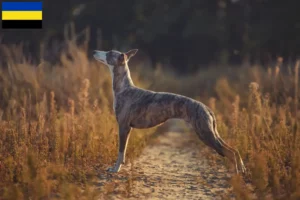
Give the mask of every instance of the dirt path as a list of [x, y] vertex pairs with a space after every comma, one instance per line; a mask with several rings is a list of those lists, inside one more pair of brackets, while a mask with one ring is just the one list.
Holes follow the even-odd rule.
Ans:
[[[226, 193], [231, 188], [228, 184], [229, 174], [222, 164], [213, 165], [209, 164], [208, 160], [203, 153], [213, 153], [206, 148], [200, 148], [199, 143], [194, 141], [196, 137], [191, 137], [190, 135], [175, 128], [158, 137], [155, 143], [145, 148], [141, 156], [135, 161], [133, 166], [126, 164], [119, 174], [111, 175], [111, 182], [101, 187], [102, 191], [109, 191], [105, 199], [181, 199], [221, 199], [221, 195]], [[102, 181], [107, 180], [107, 175], [103, 175]]]

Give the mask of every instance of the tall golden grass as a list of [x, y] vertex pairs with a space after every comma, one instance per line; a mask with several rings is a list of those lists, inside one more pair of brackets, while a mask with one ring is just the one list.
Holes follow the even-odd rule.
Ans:
[[[113, 164], [117, 155], [117, 124], [111, 108], [112, 104], [111, 78], [105, 66], [88, 59], [86, 49], [70, 43], [68, 51], [62, 53], [59, 64], [52, 66], [46, 62], [34, 65], [24, 57], [22, 50], [18, 47], [2, 47], [6, 55], [5, 66], [0, 66], [0, 132], [0, 198], [8, 199], [95, 199], [100, 192], [88, 184], [91, 177]], [[212, 67], [184, 77], [178, 76], [159, 65], [154, 70], [137, 66], [132, 71], [132, 76], [136, 85], [159, 91], [175, 92], [195, 98], [210, 106], [216, 114], [219, 132], [226, 141], [239, 149], [249, 171], [247, 178], [253, 186], [253, 191], [244, 186], [244, 180], [239, 176], [234, 176], [231, 181], [237, 199], [252, 199], [253, 192], [258, 199], [300, 199], [300, 148], [298, 103], [299, 99], [299, 62], [294, 66], [271, 66], [266, 69], [259, 66], [248, 67]], [[129, 160], [135, 158], [155, 129], [133, 130], [128, 151]]]
[[[230, 145], [238, 148], [246, 164], [248, 172], [244, 179], [240, 176], [234, 176], [230, 182], [233, 188], [236, 199], [300, 199], [300, 151], [299, 110], [298, 103], [300, 98], [298, 93], [299, 83], [299, 61], [293, 66], [284, 66], [280, 65], [270, 66], [266, 69], [260, 66], [246, 67], [213, 67], [206, 70], [201, 70], [196, 74], [184, 77], [178, 77], [172, 76], [162, 70], [161, 74], [165, 74], [165, 78], [159, 80], [165, 83], [163, 84], [157, 82], [152, 86], [158, 90], [166, 90], [194, 97], [199, 100], [207, 104], [216, 114], [218, 130], [220, 134]], [[224, 164], [229, 164], [226, 159]], [[253, 187], [246, 187], [250, 184]]]
[[[0, 121], [0, 199], [48, 199], [52, 198], [67, 199], [83, 198], [90, 199], [95, 198], [98, 191], [88, 184], [90, 178], [94, 175], [103, 171], [115, 161], [117, 154], [118, 134], [117, 123], [112, 110], [112, 95], [111, 78], [105, 66], [88, 59], [86, 50], [70, 42], [69, 50], [61, 55], [60, 64], [53, 66], [46, 62], [42, 62], [36, 67], [24, 57], [21, 47], [7, 47], [3, 46], [3, 50], [6, 54], [6, 66], [1, 66], [0, 75], [1, 116]], [[129, 145], [128, 154], [128, 159], [134, 158], [145, 144], [146, 139], [155, 129], [143, 130], [143, 134], [137, 134], [137, 130], [133, 131], [130, 141], [133, 145]], [[138, 85], [142, 86], [133, 73], [133, 78]]]

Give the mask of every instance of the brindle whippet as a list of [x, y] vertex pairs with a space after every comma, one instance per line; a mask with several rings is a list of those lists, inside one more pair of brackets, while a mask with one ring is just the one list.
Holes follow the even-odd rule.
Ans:
[[118, 172], [125, 160], [126, 149], [131, 128], [138, 128], [140, 129], [153, 127], [162, 123], [169, 119], [174, 118], [182, 119], [189, 123], [194, 129], [198, 136], [205, 144], [213, 149], [222, 156], [226, 156], [229, 160], [235, 164], [235, 169], [238, 174], [240, 169], [244, 173], [246, 169], [240, 156], [239, 152], [231, 147], [223, 141], [217, 131], [216, 119], [212, 111], [207, 106], [202, 103], [187, 97], [175, 94], [163, 92], [155, 92], [139, 88], [135, 86], [131, 78], [128, 66], [128, 62], [132, 56], [134, 56], [138, 50], [134, 49], [124, 53], [113, 50], [107, 52], [103, 51], [95, 51], [94, 54], [95, 59], [108, 66], [113, 80], [113, 90], [114, 100], [113, 107], [119, 127], [119, 149], [118, 158], [114, 166], [108, 169], [109, 172]]

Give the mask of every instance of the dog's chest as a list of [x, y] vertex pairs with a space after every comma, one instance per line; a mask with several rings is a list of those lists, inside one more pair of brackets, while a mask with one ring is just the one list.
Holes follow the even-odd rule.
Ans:
[[120, 98], [116, 95], [114, 93], [113, 98], [113, 109], [116, 115], [118, 115], [121, 111], [122, 106], [121, 103], [122, 105], [122, 100], [120, 100]]
[[130, 114], [130, 108], [131, 104], [127, 101], [126, 100], [121, 98], [121, 99], [117, 97], [115, 97], [113, 107], [114, 107], [114, 111], [117, 119], [118, 121], [122, 121], [127, 119], [129, 114]]

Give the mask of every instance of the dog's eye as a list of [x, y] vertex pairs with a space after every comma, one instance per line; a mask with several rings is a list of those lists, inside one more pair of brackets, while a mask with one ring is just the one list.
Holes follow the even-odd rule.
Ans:
[[119, 62], [124, 63], [127, 58], [126, 54], [122, 54], [118, 57], [119, 61]]
[[118, 59], [120, 60], [118, 61], [124, 61], [124, 54], [121, 54]]

